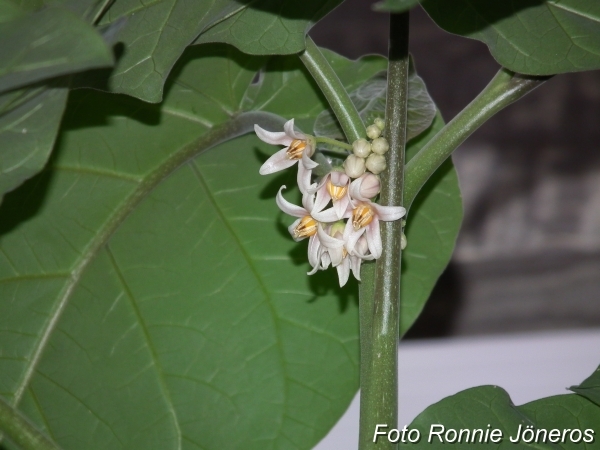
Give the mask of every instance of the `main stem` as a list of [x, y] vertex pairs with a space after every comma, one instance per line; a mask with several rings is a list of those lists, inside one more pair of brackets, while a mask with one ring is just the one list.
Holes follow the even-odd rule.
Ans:
[[[383, 251], [375, 266], [374, 293], [372, 305], [361, 301], [361, 381], [359, 449], [398, 449], [398, 444], [381, 437], [373, 442], [377, 424], [385, 424], [389, 429], [398, 428], [398, 356], [401, 262], [401, 220], [390, 222], [380, 222]], [[381, 188], [380, 204], [391, 206], [403, 205], [404, 163], [406, 136], [409, 58], [408, 52], [409, 17], [407, 13], [390, 15], [390, 35], [385, 134], [390, 146], [387, 156], [388, 167], [381, 175]]]

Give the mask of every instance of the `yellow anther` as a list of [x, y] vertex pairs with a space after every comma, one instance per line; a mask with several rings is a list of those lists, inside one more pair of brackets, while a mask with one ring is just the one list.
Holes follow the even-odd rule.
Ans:
[[288, 158], [292, 160], [299, 160], [302, 158], [303, 152], [306, 146], [306, 141], [296, 139], [291, 142], [286, 153]]
[[333, 201], [335, 201], [339, 200], [345, 196], [347, 192], [348, 188], [347, 186], [339, 186], [332, 183], [331, 180], [328, 180], [326, 185], [328, 193], [329, 193]]
[[317, 231], [318, 222], [309, 215], [303, 217], [293, 231], [293, 236], [297, 239], [308, 237], [315, 235]]
[[365, 204], [361, 204], [355, 208], [352, 213], [352, 224], [355, 231], [356, 231], [370, 224], [374, 218], [374, 214], [373, 210], [370, 206]]

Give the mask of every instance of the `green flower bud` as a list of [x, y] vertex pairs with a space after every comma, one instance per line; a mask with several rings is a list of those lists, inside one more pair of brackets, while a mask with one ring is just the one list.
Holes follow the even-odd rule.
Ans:
[[353, 148], [353, 151], [354, 155], [355, 155], [362, 158], [366, 158], [371, 152], [371, 144], [365, 139], [361, 138], [357, 140], [352, 144]]

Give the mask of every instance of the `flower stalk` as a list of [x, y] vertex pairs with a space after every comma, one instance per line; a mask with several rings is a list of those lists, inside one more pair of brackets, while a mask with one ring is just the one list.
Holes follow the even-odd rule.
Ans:
[[[364, 271], [374, 270], [374, 282], [370, 287], [361, 282], [360, 309], [361, 371], [360, 430], [359, 449], [397, 449], [399, 445], [382, 438], [373, 443], [373, 435], [377, 424], [386, 424], [391, 428], [397, 428], [398, 414], [398, 387], [397, 382], [399, 329], [402, 221], [382, 223], [381, 233], [383, 252], [381, 258], [374, 264], [365, 265]], [[406, 139], [409, 58], [408, 49], [409, 14], [390, 14], [390, 38], [385, 130], [389, 149], [387, 156], [388, 169], [381, 173], [381, 188], [380, 205], [403, 206], [404, 162]]]

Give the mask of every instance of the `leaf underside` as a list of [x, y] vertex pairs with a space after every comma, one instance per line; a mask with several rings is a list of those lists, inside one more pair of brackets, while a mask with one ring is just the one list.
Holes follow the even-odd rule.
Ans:
[[491, 2], [487, 0], [426, 0], [422, 5], [435, 22], [446, 31], [479, 40], [487, 44], [493, 56], [501, 65], [515, 72], [533, 75], [549, 75], [567, 72], [591, 70], [600, 68], [600, 2], [592, 0], [539, 0], [503, 1]]

